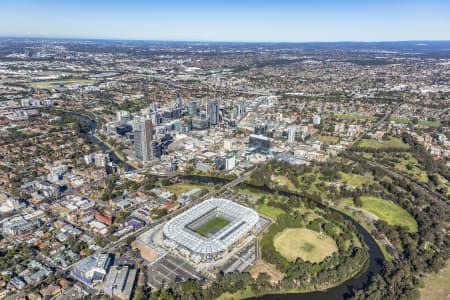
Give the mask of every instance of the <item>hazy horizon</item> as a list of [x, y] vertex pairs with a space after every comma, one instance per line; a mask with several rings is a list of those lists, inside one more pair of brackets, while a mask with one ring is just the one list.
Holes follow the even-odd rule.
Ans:
[[441, 41], [450, 40], [450, 4], [440, 0], [422, 1], [387, 0], [375, 1], [366, 1], [346, 0], [342, 1], [320, 0], [312, 2], [286, 0], [276, 1], [241, 1], [233, 0], [218, 3], [204, 0], [186, 1], [153, 1], [133, 0], [129, 1], [83, 0], [69, 3], [53, 0], [34, 1], [28, 0], [15, 0], [0, 4], [0, 36], [7, 37], [34, 38], [50, 38], [161, 41], [215, 42], [305, 43], [312, 42], [380, 42], [403, 41]]

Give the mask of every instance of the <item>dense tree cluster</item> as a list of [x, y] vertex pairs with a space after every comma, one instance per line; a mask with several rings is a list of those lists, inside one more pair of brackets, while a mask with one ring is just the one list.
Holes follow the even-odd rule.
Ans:
[[[353, 243], [352, 236], [357, 233], [351, 224], [343, 220], [339, 214], [331, 212], [324, 211], [324, 216], [316, 218], [308, 223], [306, 215], [294, 211], [279, 216], [276, 223], [271, 226], [260, 242], [262, 259], [277, 266], [277, 269], [287, 274], [280, 284], [283, 289], [320, 289], [349, 278], [361, 270], [368, 260], [368, 253], [364, 248], [356, 247]], [[313, 263], [305, 261], [299, 258], [292, 262], [289, 261], [276, 251], [273, 241], [276, 234], [287, 228], [300, 228], [304, 227], [318, 232], [322, 232], [334, 239], [338, 247], [338, 251], [320, 263]], [[345, 245], [351, 240], [350, 246]]]

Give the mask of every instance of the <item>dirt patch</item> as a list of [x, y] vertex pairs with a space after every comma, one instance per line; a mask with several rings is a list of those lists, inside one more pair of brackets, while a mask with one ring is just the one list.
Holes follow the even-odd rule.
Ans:
[[271, 283], [278, 283], [284, 276], [283, 272], [278, 271], [274, 265], [267, 263], [263, 261], [258, 261], [249, 271], [253, 278], [257, 278], [258, 274], [262, 273], [266, 273], [270, 276], [271, 280], [270, 279]]
[[141, 242], [136, 240], [137, 241], [133, 241], [132, 245], [132, 249], [136, 249], [136, 248], [140, 250], [140, 253], [143, 258], [148, 261], [151, 262], [153, 261], [161, 255], [156, 251], [150, 247]]

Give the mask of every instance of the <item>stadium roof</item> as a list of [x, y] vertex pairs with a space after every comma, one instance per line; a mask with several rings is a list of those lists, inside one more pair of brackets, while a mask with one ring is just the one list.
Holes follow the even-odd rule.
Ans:
[[[200, 255], [220, 253], [224, 251], [243, 236], [247, 232], [251, 231], [259, 219], [259, 215], [252, 209], [226, 199], [212, 198], [201, 203], [170, 220], [164, 227], [164, 235], [169, 239], [181, 245], [195, 253]], [[204, 237], [188, 228], [188, 225], [214, 210], [230, 217], [231, 221], [229, 224], [210, 237]]]

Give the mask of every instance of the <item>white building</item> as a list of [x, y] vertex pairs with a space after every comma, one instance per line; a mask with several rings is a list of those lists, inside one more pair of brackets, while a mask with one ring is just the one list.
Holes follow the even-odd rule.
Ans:
[[225, 169], [228, 171], [234, 169], [236, 164], [236, 158], [234, 156], [230, 156], [225, 159]]
[[230, 139], [225, 139], [224, 142], [224, 151], [232, 151], [232, 140]]
[[108, 270], [111, 263], [111, 258], [109, 254], [99, 254], [95, 255], [92, 255], [82, 260], [73, 267], [71, 271], [71, 275], [80, 281], [88, 285], [91, 285], [102, 281]]
[[288, 129], [288, 143], [293, 143], [295, 142], [296, 132], [296, 126], [290, 126]]
[[321, 119], [320, 115], [314, 115], [313, 118], [313, 124], [316, 125], [320, 125], [321, 121]]

